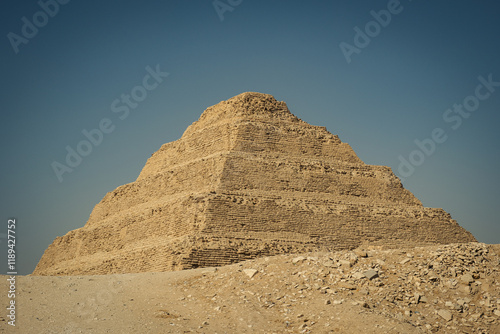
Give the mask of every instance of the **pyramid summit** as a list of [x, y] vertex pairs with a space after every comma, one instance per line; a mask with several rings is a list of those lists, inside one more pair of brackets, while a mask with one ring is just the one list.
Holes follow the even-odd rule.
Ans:
[[231, 117], [238, 116], [242, 117], [247, 116], [254, 116], [269, 117], [298, 120], [299, 119], [289, 111], [285, 102], [276, 100], [272, 95], [253, 92], [245, 92], [211, 107], [207, 108], [201, 116], [200, 121], [205, 120], [203, 119], [213, 117], [216, 115], [220, 117]]
[[106, 195], [94, 208], [85, 226], [56, 238], [44, 253], [33, 275], [77, 275], [164, 271], [223, 265], [267, 255], [348, 249], [369, 245], [391, 248], [476, 241], [474, 237], [441, 209], [427, 208], [410, 192], [405, 189], [389, 167], [368, 165], [360, 160], [349, 145], [322, 127], [310, 125], [293, 115], [284, 103], [267, 94], [247, 92], [236, 96], [206, 109], [197, 121], [188, 127], [180, 139], [164, 145], [150, 157], [136, 181], [119, 187]]

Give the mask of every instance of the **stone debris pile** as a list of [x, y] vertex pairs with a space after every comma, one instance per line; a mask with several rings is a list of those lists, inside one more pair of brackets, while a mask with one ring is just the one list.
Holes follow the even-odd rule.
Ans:
[[[334, 332], [353, 333], [360, 329], [373, 330], [377, 333], [500, 333], [500, 247], [478, 243], [468, 243], [395, 250], [369, 249], [328, 253], [311, 253], [298, 256], [286, 255], [248, 261], [235, 265], [224, 267], [183, 283], [183, 287], [194, 288], [212, 292], [204, 301], [217, 310], [220, 316], [238, 306], [260, 308], [263, 319], [279, 319], [283, 326], [283, 332], [324, 333]], [[374, 323], [370, 323], [370, 316], [378, 316]]]

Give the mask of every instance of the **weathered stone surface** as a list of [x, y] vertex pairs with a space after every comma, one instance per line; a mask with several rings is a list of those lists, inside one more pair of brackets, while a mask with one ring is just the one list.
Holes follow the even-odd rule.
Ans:
[[355, 249], [354, 252], [357, 256], [363, 258], [368, 256], [367, 252], [364, 250], [359, 249]]
[[471, 274], [464, 274], [463, 276], [462, 274], [461, 281], [466, 284], [470, 284], [474, 282], [474, 279]]
[[[289, 321], [287, 328], [291, 332], [300, 329], [306, 318], [311, 332], [323, 332], [326, 326], [329, 330], [333, 315], [335, 323], [346, 321], [350, 324], [365, 320], [371, 314], [378, 314], [392, 321], [387, 328], [373, 326], [355, 330], [351, 327], [338, 330], [342, 333], [360, 333], [369, 328], [369, 332], [430, 333], [499, 333], [500, 324], [497, 310], [500, 306], [499, 261], [500, 252], [490, 252], [495, 246], [478, 243], [465, 243], [398, 249], [370, 249], [370, 257], [360, 259], [350, 267], [338, 267], [324, 266], [325, 261], [337, 262], [353, 255], [347, 250], [327, 253], [317, 252], [300, 255], [305, 259], [294, 264], [292, 260], [297, 254], [272, 257], [268, 261], [257, 259], [230, 266], [222, 267], [218, 274], [210, 277], [200, 277], [187, 284], [195, 289], [205, 286], [220, 292], [221, 303], [227, 305], [229, 297], [239, 293], [248, 297], [245, 303], [253, 297], [255, 302], [252, 306], [260, 310], [273, 310], [279, 313], [283, 323]], [[474, 295], [470, 295], [447, 283], [466, 273], [479, 277], [475, 283], [481, 283], [481, 291]], [[242, 284], [240, 270], [258, 268], [260, 274]], [[377, 271], [379, 276], [370, 280], [359, 276], [370, 270]], [[411, 324], [409, 329], [393, 330], [397, 322]], [[401, 257], [407, 257], [407, 250], [413, 254], [411, 262], [401, 264]], [[337, 313], [347, 309], [355, 311], [351, 317]], [[428, 280], [430, 262], [432, 263], [434, 280]], [[180, 287], [186, 287], [184, 280]], [[451, 267], [458, 276], [453, 275]]]
[[354, 277], [352, 278], [358, 279], [362, 279], [366, 277], [363, 273], [359, 272], [354, 273], [352, 276]]
[[253, 278], [258, 271], [255, 269], [243, 269], [243, 271], [249, 278]]
[[299, 256], [300, 257], [296, 257], [292, 259], [292, 263], [295, 264], [305, 260], [305, 257]]
[[375, 270], [368, 270], [364, 272], [364, 276], [366, 276], [369, 280], [370, 278], [370, 280], [378, 277], [379, 276], [377, 271]]
[[119, 187], [105, 196], [92, 212], [86, 225], [55, 239], [46, 251], [35, 270], [34, 275], [75, 275], [177, 270], [200, 267], [219, 266], [257, 257], [286, 253], [354, 249], [363, 245], [383, 246], [388, 248], [475, 241], [474, 237], [460, 226], [442, 209], [425, 208], [401, 183], [388, 167], [364, 164], [349, 146], [323, 127], [310, 125], [291, 114], [284, 102], [276, 101], [270, 94], [244, 93], [205, 110], [198, 121], [189, 126], [180, 139], [164, 145], [149, 159], [136, 181]]
[[448, 321], [452, 320], [452, 313], [447, 310], [442, 309], [437, 312], [437, 314], [443, 318], [444, 320]]

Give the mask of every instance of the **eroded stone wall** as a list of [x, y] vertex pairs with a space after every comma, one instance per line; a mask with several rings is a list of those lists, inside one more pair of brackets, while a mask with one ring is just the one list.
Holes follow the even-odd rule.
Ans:
[[105, 196], [92, 212], [86, 225], [57, 238], [48, 248], [34, 271], [34, 275], [67, 275], [162, 271], [222, 265], [257, 257], [285, 253], [350, 249], [366, 244], [388, 247], [412, 246], [475, 241], [474, 237], [460, 226], [442, 209], [424, 208], [419, 200], [405, 188], [388, 167], [366, 165], [356, 155], [350, 146], [322, 127], [310, 125], [291, 114], [285, 104], [266, 94], [244, 93], [209, 108], [187, 129], [179, 140], [164, 145], [150, 157], [136, 181], [119, 187]]

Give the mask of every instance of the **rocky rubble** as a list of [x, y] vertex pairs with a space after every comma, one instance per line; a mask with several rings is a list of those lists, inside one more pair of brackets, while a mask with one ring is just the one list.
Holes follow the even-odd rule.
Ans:
[[[282, 332], [319, 333], [341, 332], [346, 333], [362, 330], [377, 333], [500, 333], [500, 283], [499, 276], [500, 260], [498, 247], [479, 243], [468, 243], [415, 248], [386, 250], [378, 249], [361, 249], [331, 253], [309, 253], [298, 256], [286, 255], [247, 261], [239, 264], [205, 271], [202, 275], [180, 284], [187, 291], [194, 289], [208, 292], [202, 302], [208, 303], [219, 317], [237, 305], [259, 309], [263, 319], [274, 319], [282, 324]], [[206, 325], [200, 324], [199, 331]]]
[[[16, 299], [24, 311], [19, 313], [19, 325], [14, 328], [6, 324], [6, 317], [0, 314], [0, 333], [44, 334], [97, 333], [268, 333], [391, 333], [500, 333], [500, 245], [487, 245], [479, 243], [469, 243], [398, 249], [383, 249], [372, 246], [367, 248], [341, 251], [291, 254], [263, 257], [226, 266], [201, 268], [180, 271], [106, 275], [60, 276], [17, 276]], [[5, 276], [0, 281], [0, 289], [8, 291], [8, 282]], [[9, 301], [6, 293], [0, 300], [5, 306]]]

